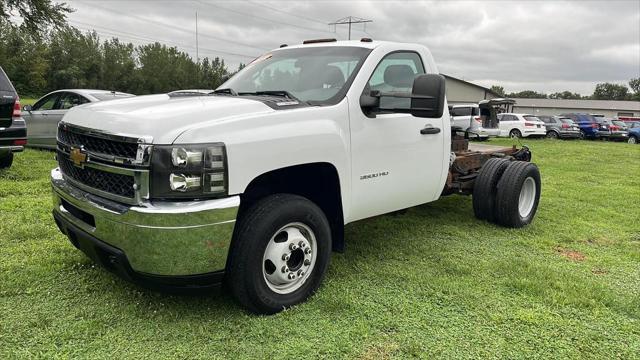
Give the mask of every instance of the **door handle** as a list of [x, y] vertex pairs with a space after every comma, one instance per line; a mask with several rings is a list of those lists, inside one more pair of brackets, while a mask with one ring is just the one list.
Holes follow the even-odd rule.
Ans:
[[441, 132], [441, 129], [436, 127], [430, 126], [432, 125], [427, 125], [426, 127], [420, 130], [420, 134], [424, 135], [431, 134], [437, 134]]

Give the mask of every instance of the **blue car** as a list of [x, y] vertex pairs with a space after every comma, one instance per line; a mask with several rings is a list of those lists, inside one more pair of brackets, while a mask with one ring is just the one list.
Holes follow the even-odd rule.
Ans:
[[630, 128], [628, 131], [628, 143], [631, 144], [638, 144], [640, 141], [640, 127], [633, 127], [635, 128]]
[[580, 131], [580, 137], [583, 139], [591, 139], [608, 138], [610, 134], [610, 130], [608, 128], [606, 124], [598, 122], [595, 117], [589, 114], [583, 113], [566, 113], [559, 116], [566, 117], [572, 119], [574, 123], [578, 124]]

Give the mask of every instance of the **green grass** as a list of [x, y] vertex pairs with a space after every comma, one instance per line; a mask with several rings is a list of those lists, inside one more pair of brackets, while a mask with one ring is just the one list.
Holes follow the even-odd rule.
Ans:
[[[127, 283], [92, 264], [57, 231], [50, 214], [49, 169], [55, 166], [52, 153], [29, 150], [16, 156], [14, 167], [0, 174], [0, 358], [28, 357], [155, 358], [411, 358], [640, 358], [640, 146], [602, 142], [527, 140], [542, 171], [543, 192], [537, 216], [532, 226], [518, 230], [502, 228], [474, 219], [470, 197], [453, 196], [397, 214], [376, 217], [346, 226], [347, 252], [334, 255], [325, 283], [311, 301], [271, 317], [253, 316], [240, 309], [226, 293], [202, 297], [180, 297], [151, 292]], [[496, 140], [491, 143], [510, 144], [509, 140]]]

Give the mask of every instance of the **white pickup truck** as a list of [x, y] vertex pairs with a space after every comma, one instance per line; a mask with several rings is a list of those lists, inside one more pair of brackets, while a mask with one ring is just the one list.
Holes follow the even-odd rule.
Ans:
[[540, 176], [527, 148], [473, 145], [452, 130], [445, 97], [445, 84], [428, 49], [422, 45], [375, 41], [336, 41], [332, 39], [309, 41], [297, 46], [284, 46], [259, 57], [210, 94], [182, 92], [88, 104], [72, 108], [60, 123], [57, 136], [57, 168], [51, 172], [54, 204], [53, 215], [58, 226], [76, 247], [111, 271], [131, 281], [156, 289], [185, 291], [225, 284], [243, 306], [256, 313], [274, 313], [307, 299], [320, 286], [332, 251], [344, 251], [344, 224], [434, 201], [444, 194], [472, 194], [475, 216], [510, 228], [528, 225], [535, 215], [540, 195]]

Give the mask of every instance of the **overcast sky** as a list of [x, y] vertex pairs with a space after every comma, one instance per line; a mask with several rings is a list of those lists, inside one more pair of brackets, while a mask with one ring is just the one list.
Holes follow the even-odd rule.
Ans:
[[335, 27], [325, 24], [349, 15], [374, 20], [366, 25], [353, 25], [352, 37], [420, 43], [430, 47], [441, 72], [486, 86], [497, 84], [509, 91], [530, 89], [549, 93], [563, 90], [591, 94], [597, 82], [627, 83], [630, 78], [640, 77], [640, 0], [620, 1], [331, 1], [269, 1], [237, 0], [233, 1], [189, 0], [178, 1], [126, 0], [66, 0], [76, 11], [68, 17], [73, 25], [82, 29], [94, 29], [103, 37], [116, 37], [138, 44], [158, 41], [190, 53], [195, 59], [195, 14], [198, 13], [200, 57], [223, 57], [233, 70], [240, 62], [246, 63], [256, 56], [283, 43], [294, 44], [306, 39], [332, 37], [347, 39], [347, 25]]

